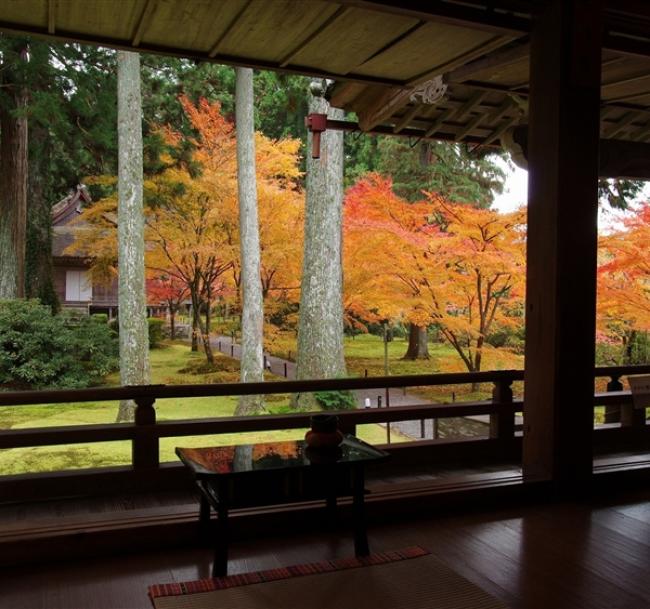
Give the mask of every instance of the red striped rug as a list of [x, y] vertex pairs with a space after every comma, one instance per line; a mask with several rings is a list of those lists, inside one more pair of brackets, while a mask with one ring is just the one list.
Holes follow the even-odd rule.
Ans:
[[363, 558], [345, 558], [188, 582], [154, 585], [149, 587], [149, 596], [155, 609], [328, 609], [333, 607], [343, 609], [506, 609], [502, 603], [450, 569], [430, 554], [429, 550], [416, 546], [400, 550], [378, 553]]
[[366, 557], [355, 557], [338, 559], [239, 574], [229, 576], [176, 583], [151, 585], [148, 590], [149, 597], [153, 599], [162, 597], [183, 595], [220, 590], [224, 589], [279, 580], [294, 577], [324, 573], [367, 566], [384, 564], [428, 555], [430, 551], [418, 546], [399, 550], [372, 554]]

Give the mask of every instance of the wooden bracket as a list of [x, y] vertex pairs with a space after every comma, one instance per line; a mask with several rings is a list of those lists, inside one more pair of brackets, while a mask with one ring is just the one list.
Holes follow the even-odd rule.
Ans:
[[316, 159], [320, 158], [320, 151], [321, 133], [327, 130], [327, 114], [311, 113], [305, 117], [305, 125], [308, 130], [312, 132], [312, 158]]

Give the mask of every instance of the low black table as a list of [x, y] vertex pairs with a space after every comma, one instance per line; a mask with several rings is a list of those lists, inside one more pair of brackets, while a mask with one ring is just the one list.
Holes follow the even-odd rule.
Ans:
[[355, 555], [360, 556], [369, 555], [369, 550], [364, 512], [365, 464], [387, 459], [389, 454], [347, 434], [338, 448], [312, 450], [303, 440], [204, 448], [176, 448], [176, 453], [184, 464], [191, 470], [200, 493], [200, 507], [199, 520], [202, 530], [208, 533], [211, 507], [217, 514], [217, 530], [213, 576], [227, 575], [228, 549], [228, 509], [325, 499], [330, 517], [335, 514], [337, 497], [353, 496]]

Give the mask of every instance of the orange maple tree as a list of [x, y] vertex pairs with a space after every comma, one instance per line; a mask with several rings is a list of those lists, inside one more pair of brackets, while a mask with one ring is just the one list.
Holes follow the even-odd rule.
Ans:
[[[145, 179], [146, 264], [151, 277], [165, 276], [186, 286], [193, 306], [195, 328], [200, 332], [208, 361], [214, 361], [210, 345], [211, 315], [217, 298], [234, 298], [238, 302], [239, 276], [239, 233], [237, 189], [236, 133], [233, 125], [222, 115], [219, 103], [210, 103], [203, 99], [196, 104], [181, 96], [181, 103], [194, 132], [189, 142], [193, 151], [191, 155], [174, 153], [186, 147], [188, 137], [167, 127], [158, 129], [169, 151], [161, 156], [164, 170]], [[256, 133], [256, 165], [261, 228], [262, 280], [265, 295], [276, 294], [284, 298], [299, 284], [301, 233], [298, 229], [302, 218], [303, 196], [298, 186], [299, 171], [297, 158], [300, 142], [289, 139], [275, 141]], [[117, 263], [115, 225], [116, 196], [98, 202], [81, 215], [83, 226], [73, 247], [91, 257], [98, 274], [114, 275]], [[106, 186], [113, 178], [98, 178]]]
[[189, 295], [189, 291], [186, 284], [174, 277], [163, 275], [146, 278], [147, 301], [165, 305], [169, 313], [170, 325], [170, 335], [171, 339], [175, 339], [176, 335], [176, 316]]
[[[487, 336], [498, 327], [521, 325], [525, 255], [524, 211], [504, 214], [467, 205], [450, 203], [434, 193], [425, 193], [426, 198], [417, 203], [408, 203], [394, 194], [390, 180], [377, 175], [367, 175], [347, 192], [345, 208], [345, 237], [349, 239], [345, 270], [356, 278], [353, 286], [346, 284], [346, 303], [352, 312], [362, 317], [368, 313], [385, 318], [401, 317], [420, 326], [435, 325], [446, 341], [455, 349], [468, 371], [480, 371]], [[370, 250], [372, 263], [364, 271], [359, 268], [363, 261], [356, 256], [367, 258]]]
[[650, 203], [645, 203], [632, 215], [625, 218], [622, 222], [622, 228], [602, 237], [599, 243], [598, 291], [597, 317], [599, 333], [616, 341], [625, 341], [631, 332], [650, 332]]

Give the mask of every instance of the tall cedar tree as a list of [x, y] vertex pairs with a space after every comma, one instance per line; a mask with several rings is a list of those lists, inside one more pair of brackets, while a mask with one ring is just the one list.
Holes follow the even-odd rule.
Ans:
[[[118, 51], [117, 56], [118, 78], [118, 139], [119, 145], [118, 182], [119, 201], [118, 206], [119, 324], [120, 384], [125, 385], [140, 385], [149, 383], [148, 331], [146, 313], [144, 251], [143, 175], [140, 79], [140, 59], [137, 53]], [[134, 413], [132, 401], [128, 400], [120, 403], [117, 422], [132, 420]]]
[[[321, 135], [320, 158], [314, 159], [308, 154], [306, 192], [304, 249], [297, 346], [296, 375], [297, 379], [332, 378], [345, 375], [346, 370], [343, 349], [342, 232], [343, 178], [343, 134], [339, 131], [330, 130]], [[319, 95], [318, 82], [312, 83], [312, 93], [309, 112], [327, 114], [330, 119], [343, 119], [343, 111], [329, 106], [328, 102]], [[307, 409], [314, 406], [314, 397], [310, 394], [302, 394], [295, 399], [297, 406]]]
[[[242, 383], [264, 381], [263, 338], [264, 315], [260, 263], [260, 241], [258, 215], [255, 152], [254, 112], [253, 97], [253, 70], [248, 68], [236, 68], [236, 117], [237, 139], [237, 183], [238, 187], [242, 308], [241, 315], [241, 340], [240, 379]], [[240, 415], [256, 414], [263, 409], [262, 395], [241, 396], [235, 414]]]
[[29, 58], [27, 41], [23, 39], [8, 39], [2, 36], [2, 64], [0, 68], [0, 182], [3, 186], [0, 190], [0, 299], [12, 299], [24, 297], [24, 269], [26, 232], [28, 128], [26, 115], [27, 97], [26, 67]]

